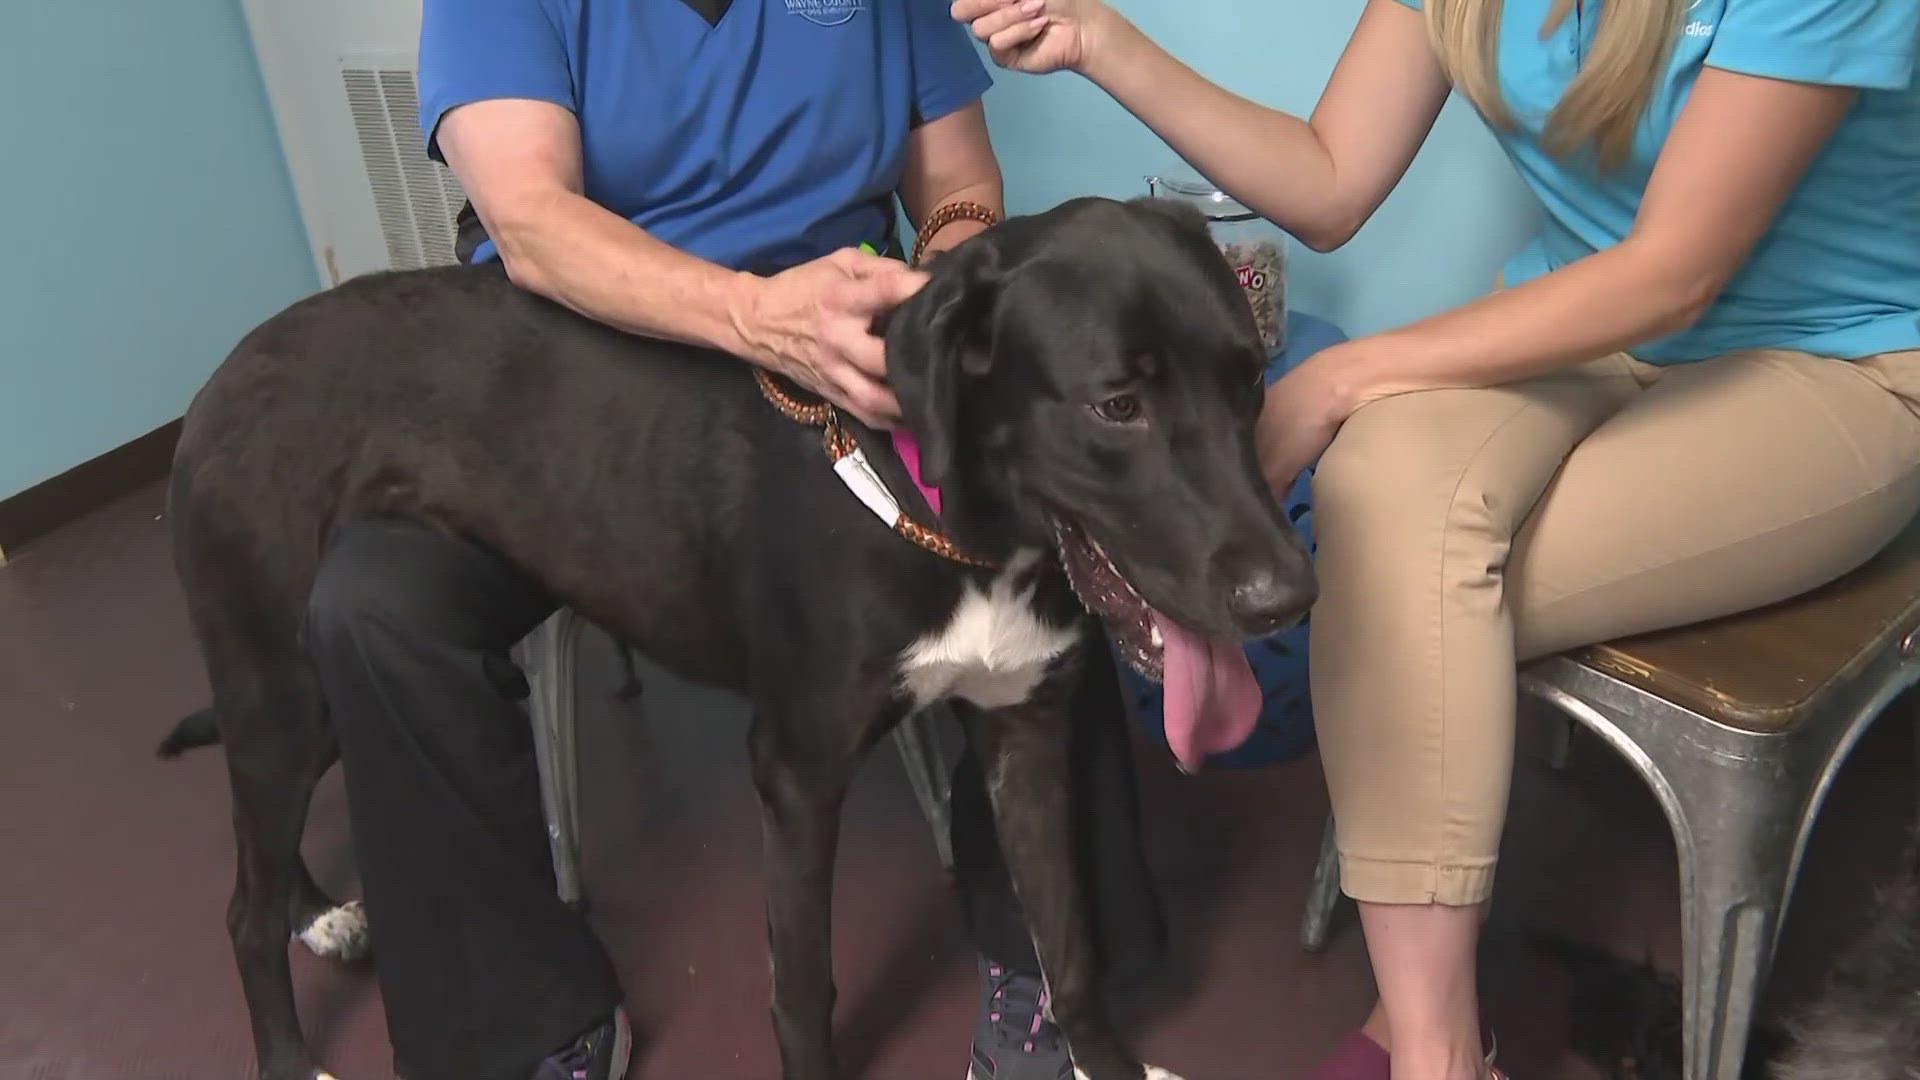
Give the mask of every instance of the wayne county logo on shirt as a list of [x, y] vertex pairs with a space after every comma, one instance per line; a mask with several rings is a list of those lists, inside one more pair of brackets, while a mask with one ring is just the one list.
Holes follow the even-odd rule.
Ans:
[[788, 11], [820, 26], [837, 26], [850, 21], [855, 15], [866, 7], [866, 0], [784, 0]]

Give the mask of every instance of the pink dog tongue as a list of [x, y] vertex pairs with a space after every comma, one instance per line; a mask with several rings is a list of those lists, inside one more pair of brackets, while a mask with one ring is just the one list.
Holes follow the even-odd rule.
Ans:
[[1264, 698], [1241, 645], [1231, 639], [1210, 639], [1191, 632], [1153, 610], [1152, 619], [1163, 640], [1163, 719], [1170, 748], [1185, 771], [1196, 773], [1208, 755], [1236, 749], [1252, 735]]

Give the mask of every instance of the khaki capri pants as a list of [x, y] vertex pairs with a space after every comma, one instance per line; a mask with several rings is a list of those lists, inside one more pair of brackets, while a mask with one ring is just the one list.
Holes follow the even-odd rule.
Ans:
[[1753, 609], [1821, 586], [1868, 560], [1920, 512], [1920, 351], [1847, 361], [1771, 349], [1658, 368], [1621, 353], [1557, 374], [1493, 388], [1415, 392], [1376, 401], [1350, 417], [1316, 469], [1314, 515], [1321, 597], [1313, 613], [1310, 652], [1313, 702], [1336, 825], [1343, 888], [1357, 900], [1389, 904], [1477, 905], [1490, 894], [1508, 796], [1514, 744], [1517, 663], [1579, 646]]

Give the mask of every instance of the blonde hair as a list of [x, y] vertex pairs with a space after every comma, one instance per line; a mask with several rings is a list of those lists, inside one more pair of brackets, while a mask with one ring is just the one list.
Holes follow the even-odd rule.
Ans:
[[[1549, 152], [1562, 157], [1591, 146], [1603, 168], [1623, 163], [1632, 150], [1635, 133], [1677, 39], [1688, 0], [1604, 0], [1596, 39], [1580, 70], [1548, 118], [1541, 142]], [[1496, 127], [1511, 127], [1514, 118], [1499, 89], [1498, 55], [1504, 0], [1425, 0], [1424, 5], [1435, 48], [1454, 84]], [[1555, 0], [1540, 33], [1542, 39], [1555, 31], [1573, 10], [1574, 0]]]

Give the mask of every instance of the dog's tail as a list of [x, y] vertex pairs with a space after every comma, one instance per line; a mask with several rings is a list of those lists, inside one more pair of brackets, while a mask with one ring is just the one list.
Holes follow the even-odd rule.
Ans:
[[220, 737], [213, 710], [209, 708], [193, 712], [183, 720], [161, 742], [155, 751], [159, 757], [171, 760], [190, 750], [220, 743]]

